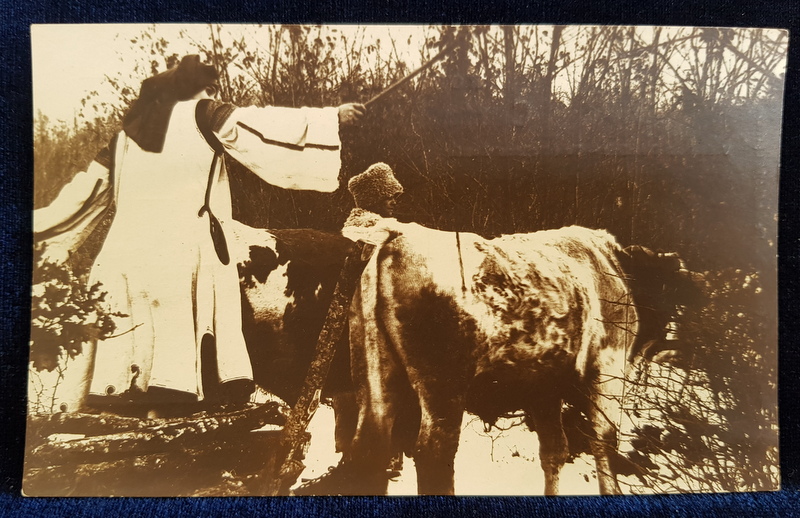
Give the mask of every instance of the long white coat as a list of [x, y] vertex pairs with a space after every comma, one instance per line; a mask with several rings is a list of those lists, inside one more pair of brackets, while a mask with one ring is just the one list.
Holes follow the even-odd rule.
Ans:
[[[219, 160], [211, 195], [211, 209], [222, 225], [234, 256], [227, 266], [218, 260], [210, 235], [208, 215], [197, 215], [204, 202], [214, 152], [199, 131], [195, 118], [196, 100], [176, 104], [161, 154], [144, 151], [122, 132], [116, 145], [113, 190], [117, 213], [91, 272], [90, 283], [101, 281], [110, 310], [128, 315], [117, 319], [116, 335], [97, 343], [89, 393], [96, 395], [118, 395], [134, 387], [143, 391], [151, 387], [161, 387], [197, 395], [202, 400], [200, 343], [206, 333], [216, 338], [218, 375], [221, 382], [253, 377], [242, 333], [241, 307], [235, 251], [243, 244], [231, 242], [241, 225], [231, 219], [231, 192], [223, 161]], [[217, 134], [229, 154], [269, 182], [283, 187], [335, 191], [340, 162], [337, 113], [335, 108], [318, 109], [250, 108], [237, 109]], [[59, 219], [43, 213], [40, 221]]]

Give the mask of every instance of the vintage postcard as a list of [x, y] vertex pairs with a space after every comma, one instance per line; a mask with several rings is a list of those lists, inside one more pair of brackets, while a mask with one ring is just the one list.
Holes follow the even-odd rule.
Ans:
[[788, 33], [766, 28], [587, 26], [260, 25], [36, 25], [32, 27], [34, 123], [34, 252], [24, 493], [29, 496], [539, 495], [647, 494], [779, 490], [777, 370], [777, 223], [780, 132]]

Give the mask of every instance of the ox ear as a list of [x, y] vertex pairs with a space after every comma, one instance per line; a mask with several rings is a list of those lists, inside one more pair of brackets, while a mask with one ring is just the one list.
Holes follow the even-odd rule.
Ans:
[[395, 229], [387, 229], [388, 231], [388, 237], [385, 242], [386, 243], [387, 243], [394, 240], [403, 234], [399, 231]]
[[246, 287], [253, 287], [255, 280], [262, 284], [265, 283], [271, 272], [275, 270], [279, 264], [277, 255], [271, 248], [254, 245], [249, 246], [249, 259], [238, 265], [239, 275]]

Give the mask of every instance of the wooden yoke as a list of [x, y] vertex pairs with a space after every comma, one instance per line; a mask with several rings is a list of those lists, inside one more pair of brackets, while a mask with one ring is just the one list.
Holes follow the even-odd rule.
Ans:
[[263, 473], [265, 496], [288, 495], [291, 487], [305, 468], [302, 459], [304, 454], [303, 449], [308, 440], [307, 428], [319, 405], [322, 389], [325, 383], [335, 352], [335, 347], [341, 338], [346, 326], [349, 308], [355, 289], [366, 264], [376, 245], [359, 242], [353, 254], [346, 258], [323, 326], [316, 344], [315, 355], [310, 365], [302, 391], [283, 428], [279, 442], [280, 451], [266, 463]]

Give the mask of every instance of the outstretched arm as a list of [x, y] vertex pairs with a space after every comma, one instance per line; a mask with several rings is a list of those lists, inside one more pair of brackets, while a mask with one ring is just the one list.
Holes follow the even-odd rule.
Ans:
[[45, 253], [51, 261], [62, 262], [87, 239], [111, 205], [113, 200], [112, 161], [113, 146], [111, 145], [99, 153], [95, 159], [88, 167], [86, 171], [80, 172], [68, 183], [63, 186], [57, 197], [50, 205], [35, 210], [33, 216], [33, 228], [34, 240], [36, 244], [44, 243], [47, 247]]
[[356, 125], [366, 112], [362, 105], [346, 104], [339, 107], [321, 108], [305, 108], [259, 107], [237, 108], [214, 102], [212, 129], [227, 153], [268, 183], [284, 188], [333, 192], [338, 186], [338, 176], [341, 165], [339, 127]]

